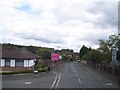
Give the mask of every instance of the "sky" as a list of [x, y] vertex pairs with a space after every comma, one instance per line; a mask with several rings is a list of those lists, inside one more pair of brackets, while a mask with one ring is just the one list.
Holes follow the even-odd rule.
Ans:
[[88, 47], [91, 47], [95, 49], [99, 47], [99, 39], [103, 39], [104, 40], [108, 39], [109, 35], [116, 34], [117, 36], [118, 30], [118, 0], [101, 0], [101, 2], [98, 1], [100, 0], [88, 0], [90, 1], [84, 0], [1, 0], [0, 5], [0, 43], [9, 43], [28, 46], [29, 45], [46, 47], [62, 49], [72, 49], [76, 52], [79, 52], [80, 48], [84, 45]]

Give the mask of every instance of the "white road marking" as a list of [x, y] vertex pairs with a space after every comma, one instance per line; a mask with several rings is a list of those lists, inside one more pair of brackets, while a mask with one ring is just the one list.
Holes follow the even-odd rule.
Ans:
[[54, 72], [55, 75], [57, 72]]
[[57, 80], [58, 74], [56, 74], [56, 76], [52, 85], [51, 88], [53, 88]]
[[76, 73], [77, 78], [78, 76], [78, 74]]
[[74, 69], [75, 74], [76, 72], [76, 70]]
[[76, 75], [80, 84], [81, 84], [81, 81], [77, 73], [76, 74]]
[[56, 76], [52, 85], [51, 88], [55, 87], [56, 89], [58, 87], [61, 77], [61, 72], [60, 74], [56, 74]]
[[106, 85], [110, 86], [114, 84], [111, 83], [106, 83]]
[[72, 67], [77, 77], [80, 84], [82, 83], [76, 71], [73, 67], [72, 65]]
[[56, 86], [56, 88], [57, 88], [61, 78], [61, 74], [60, 72], [58, 79]]
[[25, 82], [25, 84], [31, 84], [31, 82], [27, 81], [29, 82]]
[[81, 81], [79, 77], [78, 76], [78, 80], [81, 85]]

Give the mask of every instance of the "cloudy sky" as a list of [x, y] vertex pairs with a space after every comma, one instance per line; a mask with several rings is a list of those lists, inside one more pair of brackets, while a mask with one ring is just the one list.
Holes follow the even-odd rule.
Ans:
[[74, 51], [79, 51], [82, 45], [85, 45], [89, 47], [96, 48], [97, 48], [99, 43], [97, 39], [107, 39], [109, 35], [118, 33], [118, 27], [117, 23], [118, 21], [118, 0], [104, 0], [101, 2], [97, 2], [100, 0], [90, 0], [89, 2], [84, 0], [83, 1], [77, 0], [1, 0], [0, 5], [0, 43], [9, 43], [23, 45], [32, 45], [39, 46], [57, 48], [55, 47], [60, 46], [60, 48], [65, 48], [74, 49]]

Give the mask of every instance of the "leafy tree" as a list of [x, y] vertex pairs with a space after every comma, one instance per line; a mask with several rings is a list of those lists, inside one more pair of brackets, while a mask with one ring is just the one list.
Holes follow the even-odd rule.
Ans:
[[108, 60], [107, 56], [108, 57], [107, 55], [102, 53], [98, 50], [96, 50], [92, 49], [92, 50], [86, 53], [82, 58], [84, 60], [91, 61], [95, 63], [104, 63], [102, 62], [107, 63], [110, 61], [110, 57]]
[[86, 53], [90, 51], [90, 49], [88, 49], [84, 44], [80, 50], [79, 55], [81, 59]]
[[104, 40], [99, 40], [100, 44], [99, 42], [99, 50], [105, 54], [108, 54], [106, 53], [110, 52], [108, 44], [108, 42]]
[[43, 59], [51, 59], [51, 49], [44, 48], [40, 48], [38, 51], [38, 53], [41, 57], [42, 56]]
[[119, 36], [114, 35], [110, 35], [108, 39], [109, 40], [99, 40], [100, 44], [99, 42], [99, 50], [106, 55], [105, 56], [105, 57], [111, 60], [111, 51], [113, 46], [118, 50], [117, 53], [117, 60], [120, 60], [120, 40]]
[[117, 60], [119, 60], [120, 62], [120, 38], [118, 42], [117, 41], [118, 49], [117, 56]]
[[84, 60], [91, 61], [91, 52], [88, 52], [84, 55], [83, 55], [81, 59]]
[[118, 44], [120, 40], [119, 37], [119, 36], [114, 35], [110, 35], [108, 41], [107, 40], [109, 48], [109, 49], [113, 49], [112, 48], [114, 45], [117, 49], [119, 46]]
[[120, 45], [120, 41], [119, 36], [114, 35], [110, 35], [108, 39], [109, 40], [99, 40], [100, 44], [99, 42], [100, 48], [98, 48], [104, 51], [110, 51], [111, 50], [113, 46], [117, 48], [119, 48], [120, 47], [119, 43]]

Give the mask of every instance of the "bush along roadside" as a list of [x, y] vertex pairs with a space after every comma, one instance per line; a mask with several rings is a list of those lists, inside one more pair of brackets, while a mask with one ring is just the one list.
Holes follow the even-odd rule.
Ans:
[[48, 67], [43, 67], [45, 68], [38, 68], [38, 72], [44, 72], [48, 71]]
[[46, 67], [46, 66], [42, 64], [39, 64], [35, 66], [35, 70], [37, 70], [39, 72], [44, 72], [48, 71], [48, 67]]

